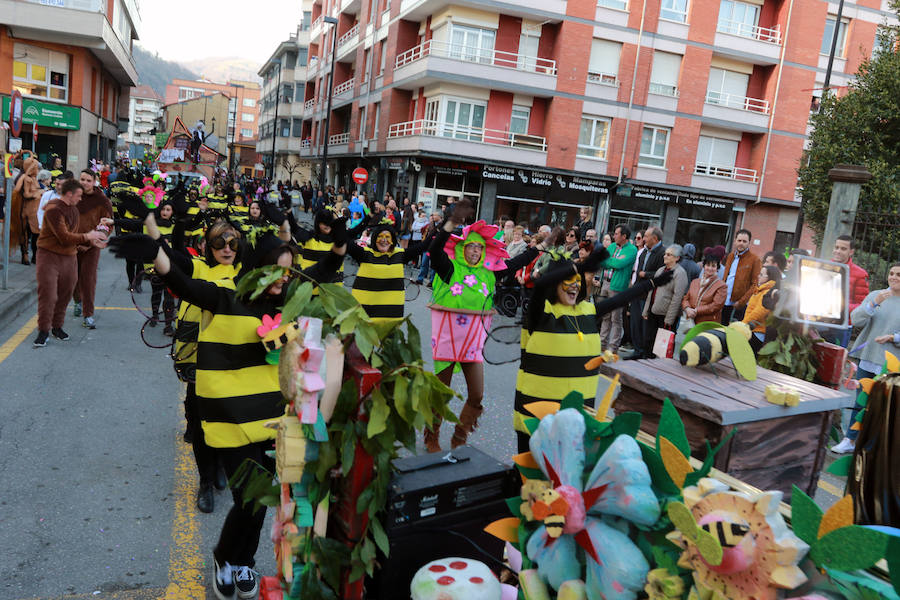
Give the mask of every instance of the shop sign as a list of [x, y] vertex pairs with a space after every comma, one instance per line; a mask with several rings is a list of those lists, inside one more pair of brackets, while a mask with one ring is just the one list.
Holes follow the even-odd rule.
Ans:
[[677, 203], [678, 199], [677, 193], [659, 189], [635, 185], [632, 188], [632, 192], [631, 197], [633, 198], [649, 200], [672, 203]]
[[405, 159], [401, 158], [394, 157], [387, 159], [387, 169], [392, 170], [405, 170]]
[[730, 210], [733, 206], [733, 202], [727, 199], [716, 197], [712, 197], [701, 194], [693, 193], [679, 193], [679, 202], [685, 205], [703, 207], [713, 209], [723, 209]]
[[645, 186], [633, 185], [630, 197], [637, 199], [642, 199], [711, 209], [726, 210], [731, 210], [734, 202], [725, 198], [693, 192], [667, 190]]
[[482, 179], [492, 181], [505, 182], [537, 187], [546, 189], [556, 192], [578, 192], [591, 194], [595, 193], [604, 194], [609, 193], [609, 183], [601, 180], [553, 173], [542, 171], [485, 165], [482, 169]]
[[456, 175], [465, 175], [479, 171], [480, 167], [478, 165], [464, 162], [424, 158], [421, 162], [423, 166], [429, 168], [434, 172], [439, 174]]
[[436, 192], [432, 189], [420, 188], [418, 195], [418, 201], [423, 203], [424, 208], [429, 216], [434, 211], [435, 207]]
[[[37, 101], [25, 97], [22, 101], [22, 123], [28, 125], [33, 124], [61, 129], [76, 130], [80, 129], [80, 109], [72, 106]], [[3, 97], [2, 116], [3, 120], [9, 120], [10, 97]]]

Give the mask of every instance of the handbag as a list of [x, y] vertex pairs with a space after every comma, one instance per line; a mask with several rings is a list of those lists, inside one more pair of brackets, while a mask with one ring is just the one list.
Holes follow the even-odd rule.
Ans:
[[675, 332], [667, 329], [659, 328], [657, 331], [653, 347], [653, 354], [658, 358], [673, 358], [674, 354], [675, 340]]
[[868, 398], [853, 457], [853, 466], [848, 483], [848, 493], [852, 496], [854, 504], [854, 523], [861, 525], [877, 525], [900, 527], [900, 439], [895, 428], [900, 427], [900, 373], [894, 373], [878, 379], [873, 386]]

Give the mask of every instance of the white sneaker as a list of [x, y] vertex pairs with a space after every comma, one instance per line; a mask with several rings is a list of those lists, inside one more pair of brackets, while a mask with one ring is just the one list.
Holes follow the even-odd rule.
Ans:
[[233, 579], [233, 568], [227, 561], [221, 567], [214, 558], [214, 591], [218, 600], [233, 600], [235, 592], [235, 587]]
[[831, 447], [831, 451], [837, 454], [845, 454], [854, 452], [855, 448], [855, 442], [847, 437], [844, 437], [839, 443]]
[[235, 584], [237, 591], [237, 598], [244, 600], [251, 600], [257, 597], [259, 590], [258, 573], [247, 566], [234, 566], [233, 569]]

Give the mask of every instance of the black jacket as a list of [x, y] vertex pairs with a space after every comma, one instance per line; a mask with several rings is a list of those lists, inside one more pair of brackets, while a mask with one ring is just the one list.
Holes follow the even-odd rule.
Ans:
[[649, 251], [649, 255], [644, 263], [643, 261], [645, 254], [641, 256], [637, 269], [638, 274], [643, 270], [646, 276], [642, 278], [638, 277], [636, 281], [643, 281], [652, 278], [658, 269], [664, 266], [663, 257], [665, 252], [665, 248], [664, 244], [660, 243]]

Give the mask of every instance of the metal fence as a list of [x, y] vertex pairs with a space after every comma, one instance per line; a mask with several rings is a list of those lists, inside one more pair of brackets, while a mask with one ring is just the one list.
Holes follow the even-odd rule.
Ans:
[[869, 274], [869, 290], [883, 289], [887, 287], [887, 277], [891, 265], [900, 260], [900, 213], [891, 213], [858, 212], [853, 227], [853, 235], [856, 245], [853, 262], [867, 270]]

